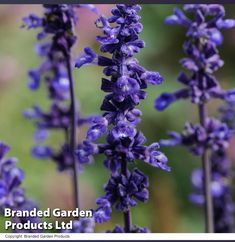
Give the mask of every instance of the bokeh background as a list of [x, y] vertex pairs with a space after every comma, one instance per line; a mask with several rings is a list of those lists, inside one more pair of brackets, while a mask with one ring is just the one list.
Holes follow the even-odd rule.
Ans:
[[[39, 13], [43, 11], [40, 5], [0, 5], [0, 139], [11, 145], [10, 155], [18, 157], [20, 167], [24, 169], [26, 176], [23, 186], [25, 187], [28, 196], [36, 200], [41, 209], [54, 208], [72, 209], [72, 197], [71, 178], [68, 174], [56, 172], [56, 164], [49, 160], [37, 160], [31, 156], [30, 149], [33, 144], [32, 134], [35, 130], [31, 121], [25, 119], [21, 113], [24, 109], [38, 103], [42, 105], [47, 105], [47, 98], [43, 87], [40, 91], [32, 92], [27, 89], [27, 69], [37, 66], [40, 61], [33, 49], [36, 42], [36, 31], [32, 30], [21, 29], [22, 17], [30, 13]], [[154, 4], [156, 5], [143, 5], [140, 13], [144, 27], [141, 37], [146, 41], [146, 47], [137, 55], [142, 65], [148, 69], [159, 71], [165, 78], [165, 82], [159, 86], [150, 86], [148, 90], [148, 98], [139, 106], [143, 113], [143, 119], [140, 128], [148, 139], [149, 144], [162, 138], [166, 138], [168, 130], [181, 130], [186, 120], [197, 121], [197, 109], [189, 103], [184, 101], [176, 103], [163, 112], [156, 111], [153, 106], [154, 100], [161, 92], [174, 90], [181, 85], [175, 80], [180, 69], [179, 59], [184, 56], [182, 49], [182, 44], [184, 40], [184, 28], [180, 26], [166, 26], [163, 19], [172, 13], [173, 8], [177, 6], [172, 4], [164, 5]], [[133, 223], [142, 226], [147, 226], [154, 232], [204, 232], [203, 209], [191, 204], [188, 198], [191, 191], [190, 175], [193, 168], [200, 166], [200, 161], [180, 147], [162, 149], [169, 158], [169, 164], [172, 168], [171, 172], [165, 172], [147, 165], [142, 162], [136, 162], [139, 168], [149, 175], [150, 181], [150, 199], [148, 203], [139, 205], [132, 209]], [[85, 115], [93, 113], [98, 113], [104, 94], [100, 89], [102, 73], [102, 69], [94, 66], [87, 66], [74, 71], [77, 96], [79, 100], [81, 112]], [[81, 198], [82, 208], [87, 209], [95, 207], [95, 198], [103, 194], [102, 185], [107, 181], [109, 173], [103, 166], [102, 157], [98, 157], [92, 165], [86, 166], [84, 171], [81, 175]], [[222, 58], [226, 64], [215, 74], [224, 88], [234, 87], [235, 83], [235, 28], [224, 31], [225, 39], [223, 45], [219, 47]], [[95, 14], [83, 9], [78, 9], [79, 21], [76, 28], [79, 38], [74, 50], [74, 58], [86, 45], [98, 50], [98, 44], [95, 39], [100, 30], [95, 27], [94, 22], [96, 18]], [[97, 232], [113, 228], [115, 224], [122, 222], [122, 215], [114, 211], [112, 221], [96, 226]], [[235, 5], [225, 5], [227, 17], [235, 18]], [[100, 11], [108, 15], [112, 5], [96, 5]], [[216, 110], [220, 103], [209, 103], [210, 114], [216, 115]], [[51, 144], [58, 144], [62, 138], [58, 135], [51, 135]], [[228, 153], [235, 162], [235, 155], [232, 144]], [[4, 219], [0, 217], [0, 232], [4, 232], [3, 225]], [[86, 130], [86, 126], [78, 133], [81, 140]]]

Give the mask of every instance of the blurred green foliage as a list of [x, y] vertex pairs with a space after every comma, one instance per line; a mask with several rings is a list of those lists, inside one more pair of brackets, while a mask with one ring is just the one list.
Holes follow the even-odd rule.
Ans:
[[[35, 43], [35, 31], [28, 31], [20, 28], [22, 17], [30, 12], [41, 12], [40, 6], [22, 5], [1, 5], [0, 11], [0, 138], [11, 145], [10, 155], [19, 157], [19, 166], [25, 170], [26, 178], [23, 184], [29, 196], [37, 201], [41, 209], [51, 207], [72, 208], [70, 178], [68, 174], [57, 173], [55, 164], [47, 160], [41, 161], [34, 158], [30, 155], [30, 149], [33, 143], [32, 135], [34, 131], [34, 125], [23, 117], [22, 110], [37, 103], [45, 107], [48, 103], [44, 88], [37, 92], [32, 92], [27, 89], [27, 70], [41, 62], [32, 49]], [[148, 139], [148, 143], [156, 141], [167, 136], [167, 130], [181, 130], [185, 120], [197, 120], [196, 109], [190, 104], [182, 101], [173, 105], [163, 112], [157, 112], [153, 106], [154, 100], [161, 92], [174, 90], [180, 86], [176, 81], [177, 73], [182, 69], [178, 61], [183, 56], [182, 45], [184, 38], [184, 29], [179, 26], [166, 26], [163, 19], [172, 13], [173, 8], [177, 5], [170, 4], [166, 5], [154, 5], [144, 5], [141, 13], [144, 29], [141, 36], [146, 41], [146, 47], [138, 56], [141, 63], [145, 68], [159, 71], [165, 78], [165, 82], [158, 87], [151, 86], [148, 91], [148, 98], [139, 106], [143, 113], [143, 120], [140, 127]], [[133, 222], [141, 226], [149, 226], [153, 232], [203, 232], [203, 216], [202, 209], [196, 207], [187, 200], [191, 190], [190, 177], [191, 170], [195, 167], [200, 166], [199, 160], [188, 153], [184, 148], [176, 147], [163, 149], [169, 159], [169, 165], [173, 168], [170, 173], [164, 172], [137, 161], [136, 165], [150, 177], [150, 201], [145, 204], [140, 204], [132, 210]], [[99, 108], [104, 94], [100, 89], [100, 82], [103, 71], [97, 67], [90, 66], [74, 71], [77, 93], [81, 106], [81, 111], [85, 116], [94, 113], [100, 113]], [[83, 208], [95, 207], [95, 197], [103, 193], [102, 188], [108, 177], [108, 172], [103, 166], [101, 156], [96, 159], [94, 164], [86, 166], [80, 178], [82, 202]], [[225, 41], [220, 50], [226, 65], [216, 74], [221, 81], [221, 86], [230, 87], [234, 86], [235, 40], [235, 30], [225, 31]], [[97, 49], [97, 45], [94, 34], [87, 35], [85, 31], [96, 32], [94, 24], [89, 22], [90, 26], [82, 29], [79, 33], [81, 38], [76, 47], [76, 54], [89, 43]], [[122, 215], [114, 211], [112, 222], [98, 225], [95, 231], [100, 231], [113, 228], [114, 224], [122, 222]], [[229, 17], [235, 17], [235, 5], [225, 5]], [[61, 135], [52, 134], [50, 142], [54, 145], [58, 145], [58, 140], [63, 140]], [[3, 232], [3, 219], [0, 219], [0, 231]], [[80, 132], [80, 136], [85, 133], [85, 127]], [[210, 111], [214, 114], [215, 108]]]

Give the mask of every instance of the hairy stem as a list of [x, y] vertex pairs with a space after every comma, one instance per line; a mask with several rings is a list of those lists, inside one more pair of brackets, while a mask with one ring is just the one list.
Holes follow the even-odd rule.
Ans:
[[[127, 211], [123, 212], [124, 214], [124, 227], [125, 233], [130, 233], [131, 231], [132, 224], [131, 213], [130, 207], [128, 207]], [[128, 163], [124, 160], [123, 159], [121, 167], [121, 171], [123, 175], [127, 176], [128, 169], [127, 164]]]
[[[211, 174], [211, 166], [210, 159], [208, 159], [207, 151], [206, 148], [201, 157], [203, 170], [203, 187], [204, 191], [205, 205], [204, 204], [205, 210], [205, 232], [208, 233], [213, 233], [214, 231], [214, 224], [213, 207], [213, 203], [211, 191], [211, 183], [212, 179]], [[200, 123], [204, 128], [206, 124], [206, 109], [205, 104], [200, 104], [199, 107], [199, 113]]]
[[79, 176], [78, 165], [79, 165], [76, 159], [75, 151], [76, 147], [76, 124], [77, 120], [76, 99], [75, 94], [73, 77], [71, 67], [71, 59], [69, 54], [67, 54], [66, 57], [67, 66], [69, 82], [70, 86], [70, 99], [71, 101], [70, 108], [71, 122], [69, 132], [69, 145], [70, 153], [73, 164], [73, 179], [74, 199], [74, 207], [79, 209]]

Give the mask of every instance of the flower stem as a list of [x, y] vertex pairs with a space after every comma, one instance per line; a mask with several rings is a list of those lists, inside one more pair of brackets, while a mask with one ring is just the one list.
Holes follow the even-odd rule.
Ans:
[[[124, 215], [124, 227], [125, 233], [130, 233], [131, 231], [132, 224], [131, 213], [130, 207], [128, 207], [128, 208], [124, 213], [123, 211]], [[121, 166], [121, 171], [124, 176], [127, 176], [128, 171], [127, 162], [124, 160], [123, 159]]]
[[73, 163], [73, 179], [74, 199], [74, 207], [79, 209], [79, 176], [78, 165], [79, 165], [76, 159], [75, 151], [76, 147], [76, 123], [77, 119], [76, 114], [77, 114], [76, 109], [76, 99], [75, 94], [73, 77], [71, 67], [71, 61], [70, 54], [67, 54], [66, 57], [68, 76], [69, 80], [70, 92], [70, 101], [71, 99], [70, 110], [71, 120], [69, 138], [70, 138], [69, 142], [69, 146], [71, 158]]
[[[212, 179], [211, 174], [211, 165], [210, 160], [207, 155], [207, 150], [205, 149], [201, 157], [202, 161], [203, 173], [203, 185], [205, 201], [205, 206], [204, 204], [205, 210], [205, 232], [208, 233], [213, 233], [214, 231], [214, 222], [213, 207], [213, 203], [211, 191], [211, 183]], [[206, 124], [206, 109], [205, 104], [199, 104], [199, 113], [200, 123], [204, 128]]]

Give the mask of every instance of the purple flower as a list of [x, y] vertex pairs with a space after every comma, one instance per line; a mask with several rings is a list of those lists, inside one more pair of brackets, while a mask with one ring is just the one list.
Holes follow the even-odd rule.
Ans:
[[127, 176], [116, 174], [118, 175], [112, 175], [107, 184], [106, 184], [104, 189], [106, 193], [106, 198], [110, 201], [111, 205], [115, 206], [116, 209], [123, 211], [127, 210], [129, 206], [133, 206], [137, 205], [136, 199], [140, 200], [140, 201], [144, 202], [148, 200], [149, 194], [147, 189], [149, 184], [147, 176], [145, 176], [142, 172], [135, 168], [132, 172], [128, 172]]
[[33, 69], [29, 71], [28, 74], [30, 79], [28, 85], [28, 86], [31, 90], [35, 90], [39, 88], [40, 82], [40, 75], [39, 71], [35, 69], [34, 71]]
[[35, 107], [25, 109], [23, 113], [25, 117], [31, 119], [40, 117], [41, 113], [41, 110], [39, 106], [33, 106]]
[[95, 59], [97, 59], [97, 55], [96, 54], [91, 48], [88, 47], [84, 49], [84, 53], [75, 61], [75, 67], [78, 68], [79, 68], [84, 65], [87, 64], [95, 63]]
[[34, 14], [30, 14], [29, 16], [23, 18], [23, 21], [24, 23], [22, 27], [27, 27], [28, 29], [41, 27], [43, 23], [43, 19], [38, 16]]
[[176, 100], [175, 95], [171, 93], [163, 93], [155, 102], [155, 108], [161, 111], [162, 110], [163, 110], [173, 102]]
[[168, 165], [167, 167], [168, 158], [161, 152], [157, 150], [155, 150], [159, 148], [159, 144], [157, 143], [155, 143], [146, 148], [146, 159], [145, 161], [151, 165], [155, 167], [160, 168], [163, 170], [170, 171], [171, 169]]
[[90, 163], [92, 160], [92, 155], [98, 153], [98, 149], [97, 145], [94, 144], [87, 140], [85, 140], [84, 139], [83, 144], [78, 145], [76, 152], [77, 158], [78, 156], [78, 161], [82, 164], [86, 163]]
[[188, 89], [185, 88], [183, 89], [178, 90], [173, 93], [164, 93], [159, 96], [155, 101], [155, 108], [160, 111], [164, 110], [166, 108], [172, 103], [179, 99], [187, 99], [189, 97], [190, 93]]
[[98, 208], [94, 210], [94, 214], [95, 222], [100, 223], [102, 223], [109, 220], [112, 212], [111, 205], [109, 201], [106, 197], [99, 197], [96, 201], [97, 205], [99, 205], [99, 207]]
[[93, 141], [97, 139], [107, 131], [108, 121], [107, 122], [106, 118], [100, 117], [94, 117], [91, 121], [93, 125], [88, 129], [87, 134], [87, 140]]

